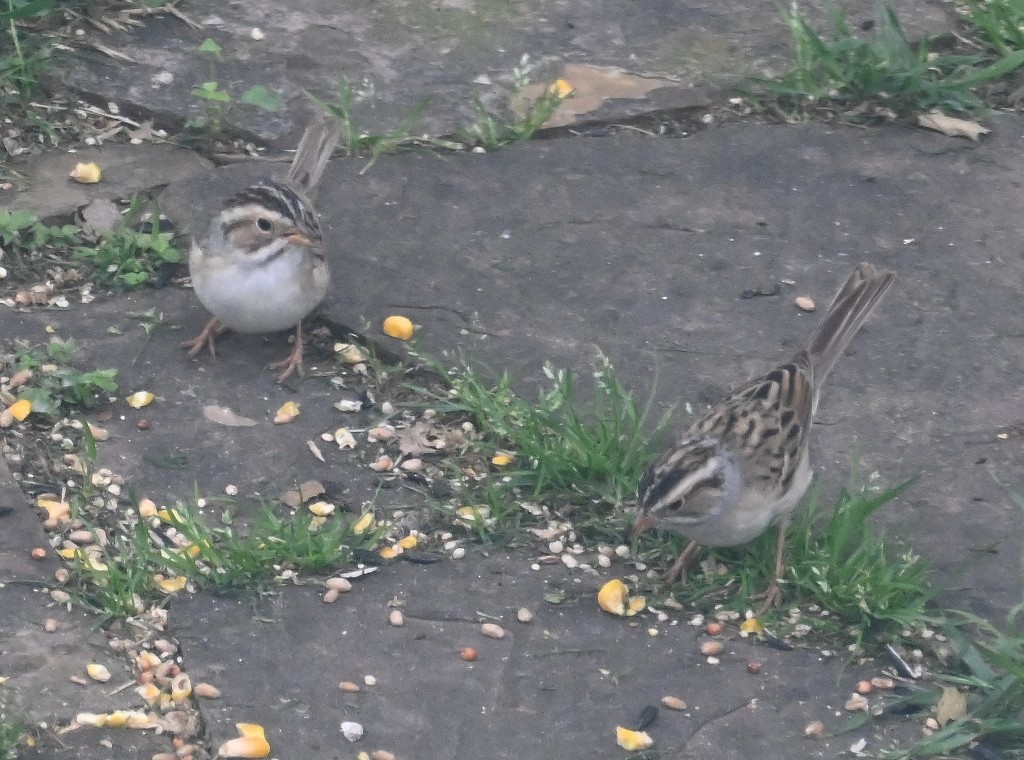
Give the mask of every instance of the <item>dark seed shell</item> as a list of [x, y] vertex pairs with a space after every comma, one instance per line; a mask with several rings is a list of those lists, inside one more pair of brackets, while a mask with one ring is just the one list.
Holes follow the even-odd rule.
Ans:
[[636, 722], [636, 731], [643, 731], [648, 727], [654, 723], [658, 716], [659, 712], [659, 707], [649, 704], [642, 708]]

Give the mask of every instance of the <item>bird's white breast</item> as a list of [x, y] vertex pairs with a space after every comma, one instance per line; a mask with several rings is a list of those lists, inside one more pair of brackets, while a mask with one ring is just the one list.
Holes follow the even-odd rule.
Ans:
[[202, 304], [228, 328], [245, 333], [261, 333], [287, 329], [296, 326], [325, 296], [329, 282], [329, 271], [325, 261], [315, 257], [306, 249], [292, 245], [270, 261], [258, 262], [241, 254], [226, 256], [209, 256], [194, 243], [189, 259], [193, 287]]

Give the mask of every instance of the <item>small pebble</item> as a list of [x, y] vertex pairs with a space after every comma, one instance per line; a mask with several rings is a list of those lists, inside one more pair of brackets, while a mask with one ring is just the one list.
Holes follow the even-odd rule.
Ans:
[[58, 604], [65, 604], [70, 602], [71, 598], [70, 594], [60, 589], [55, 589], [50, 592], [51, 599]]
[[929, 729], [934, 731], [940, 728], [938, 721], [933, 717], [929, 717], [926, 721], [926, 727]]
[[883, 677], [875, 677], [870, 680], [871, 685], [878, 689], [890, 689], [894, 688], [894, 682], [891, 678]]
[[465, 548], [460, 546], [456, 548], [452, 551], [452, 559], [458, 560], [464, 557], [466, 552]]
[[44, 559], [47, 555], [47, 549], [40, 547], [36, 547], [31, 550], [31, 557], [36, 560]]
[[624, 558], [629, 556], [630, 550], [627, 545], [620, 545], [615, 548], [614, 552], [616, 556], [620, 558]]
[[723, 629], [723, 625], [718, 622], [711, 622], [706, 626], [705, 631], [708, 635], [715, 636], [721, 634]]
[[225, 494], [229, 496], [237, 496], [239, 490], [237, 486], [233, 484], [228, 484], [225, 488]]
[[475, 662], [478, 658], [478, 653], [476, 649], [472, 647], [464, 647], [459, 652], [460, 658], [468, 662]]
[[806, 296], [800, 296], [794, 299], [794, 304], [801, 310], [807, 312], [812, 312], [815, 310], [816, 306], [813, 300]]
[[563, 542], [559, 540], [553, 540], [548, 545], [548, 549], [551, 554], [561, 554], [564, 548]]
[[597, 562], [600, 567], [605, 568], [610, 568], [612, 564], [611, 558], [602, 554], [597, 557]]
[[365, 685], [370, 686], [375, 686], [378, 680], [372, 675], [365, 675], [363, 679]]
[[351, 590], [352, 586], [351, 582], [348, 579], [339, 577], [334, 577], [326, 579], [325, 584], [329, 589], [341, 592], [347, 592]]
[[864, 680], [860, 680], [857, 685], [856, 690], [858, 694], [865, 695], [870, 694], [874, 690], [874, 686], [872, 685], [870, 681]]
[[752, 660], [747, 663], [747, 672], [753, 675], [757, 675], [761, 673], [762, 668], [762, 664], [760, 661]]
[[716, 665], [720, 664], [720, 659], [715, 656], [710, 656], [706, 658], [707, 664], [712, 665]]
[[339, 683], [339, 689], [344, 692], [349, 693], [355, 693], [360, 691], [361, 687], [357, 684], [353, 682], [349, 681], [343, 681]]
[[341, 592], [335, 588], [329, 588], [324, 594], [322, 598], [323, 602], [327, 604], [332, 604], [337, 601], [339, 597]]
[[525, 624], [529, 623], [533, 620], [534, 616], [533, 612], [527, 608], [523, 607], [517, 611], [517, 620], [521, 623]]
[[45, 631], [51, 633], [56, 631], [58, 627], [58, 621], [53, 618], [47, 618], [44, 622], [43, 626]]
[[395, 627], [400, 627], [404, 625], [404, 617], [401, 611], [397, 609], [392, 609], [389, 614], [389, 624]]
[[370, 754], [371, 760], [396, 760], [396, 756], [392, 753], [388, 751], [384, 750], [375, 750]]
[[142, 418], [136, 424], [137, 428], [141, 431], [145, 431], [150, 430], [151, 424], [148, 419]]

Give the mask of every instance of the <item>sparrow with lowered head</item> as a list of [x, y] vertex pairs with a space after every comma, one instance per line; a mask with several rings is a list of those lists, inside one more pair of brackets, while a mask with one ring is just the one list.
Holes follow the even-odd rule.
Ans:
[[748, 383], [714, 406], [706, 416], [692, 424], [675, 445], [651, 465], [642, 477], [638, 489], [639, 513], [633, 529], [634, 537], [654, 528], [681, 533], [692, 540], [666, 575], [667, 581], [683, 577], [702, 545], [727, 547], [744, 544], [759, 536], [774, 522], [778, 531], [774, 579], [764, 593], [764, 609], [779, 604], [787, 519], [810, 485], [812, 472], [809, 462], [809, 433], [822, 385], [835, 363], [896, 278], [893, 272], [878, 272], [871, 264], [863, 263], [847, 278], [806, 347], [787, 363]]
[[188, 261], [193, 287], [200, 301], [214, 315], [197, 337], [182, 344], [192, 358], [205, 347], [215, 356], [215, 335], [227, 328], [246, 333], [260, 333], [296, 328], [295, 343], [288, 357], [269, 366], [283, 370], [277, 378], [279, 384], [296, 372], [302, 373], [302, 320], [322, 301], [329, 286], [329, 269], [321, 246], [322, 234], [318, 216], [307, 194], [314, 189], [341, 134], [338, 121], [321, 115], [305, 131], [284, 181], [272, 180], [249, 187], [230, 198], [213, 221], [204, 243], [193, 242]]

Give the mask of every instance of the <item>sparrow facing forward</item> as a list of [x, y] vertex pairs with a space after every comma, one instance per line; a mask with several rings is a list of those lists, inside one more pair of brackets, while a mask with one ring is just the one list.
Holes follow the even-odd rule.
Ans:
[[227, 327], [242, 333], [260, 333], [296, 328], [295, 344], [288, 357], [269, 366], [283, 369], [277, 379], [279, 384], [296, 372], [302, 373], [302, 321], [320, 302], [327, 292], [330, 276], [322, 247], [322, 233], [318, 217], [307, 193], [315, 188], [340, 135], [340, 124], [321, 116], [306, 129], [284, 181], [269, 181], [249, 187], [230, 198], [212, 223], [203, 245], [194, 240], [188, 257], [193, 287], [201, 303], [214, 315], [197, 337], [182, 344], [193, 358], [205, 347], [215, 356], [215, 336]]

